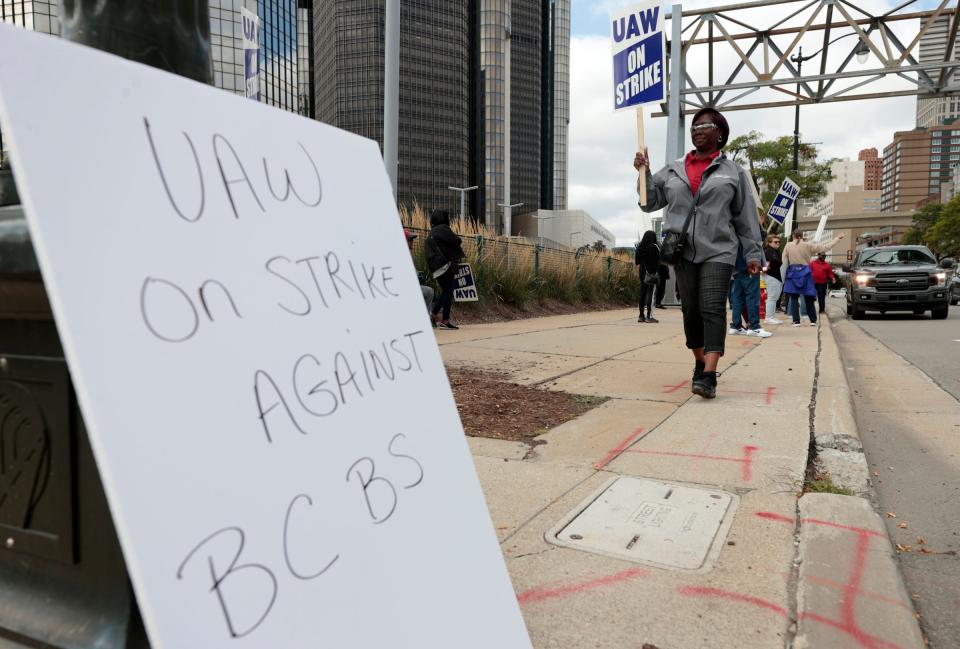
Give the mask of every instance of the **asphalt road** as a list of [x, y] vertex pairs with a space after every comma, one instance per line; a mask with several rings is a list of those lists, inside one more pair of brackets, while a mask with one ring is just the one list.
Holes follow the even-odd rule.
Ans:
[[[849, 320], [833, 329], [844, 358], [859, 430], [876, 494], [876, 505], [881, 513], [896, 514], [884, 518], [892, 541], [911, 547], [899, 556], [906, 585], [921, 616], [921, 626], [934, 649], [952, 649], [960, 646], [960, 459], [960, 341], [960, 307], [951, 307], [948, 320], [933, 321], [927, 316], [870, 314], [862, 321]], [[843, 300], [831, 299], [830, 315], [837, 323], [845, 317]], [[894, 365], [891, 350], [911, 363], [916, 369]], [[931, 385], [921, 372], [940, 385], [943, 392]], [[932, 553], [917, 552], [920, 547], [931, 549]]]
[[[960, 400], [960, 306], [950, 307], [948, 319], [942, 320], [931, 320], [929, 313], [919, 316], [902, 313], [881, 314], [868, 312], [864, 320], [856, 322], [863, 330], [915, 365], [956, 398]], [[830, 298], [831, 303], [839, 308], [844, 309], [844, 300], [840, 298]]]

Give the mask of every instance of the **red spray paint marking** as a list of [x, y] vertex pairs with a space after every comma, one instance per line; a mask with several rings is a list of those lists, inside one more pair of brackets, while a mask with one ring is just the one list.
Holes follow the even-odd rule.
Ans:
[[[864, 597], [875, 599], [879, 601], [902, 608], [907, 611], [912, 615], [914, 612], [912, 608], [900, 601], [872, 591], [861, 590], [860, 595]], [[812, 583], [821, 585], [838, 590], [842, 590], [846, 589], [846, 584], [829, 579], [812, 575], [807, 575], [806, 580]]]
[[[710, 587], [681, 586], [676, 589], [679, 594], [684, 596], [708, 599], [720, 599], [732, 602], [744, 603], [769, 610], [784, 618], [790, 617], [785, 608], [773, 602], [757, 597]], [[804, 613], [801, 618], [827, 625], [850, 635], [863, 647], [867, 649], [903, 649], [897, 645], [872, 636], [859, 629], [853, 634], [844, 624], [813, 613]]]
[[[805, 517], [801, 522], [808, 524], [828, 527], [845, 531], [856, 535], [856, 542], [853, 549], [850, 574], [845, 582], [836, 586], [844, 592], [841, 600], [838, 621], [812, 612], [805, 612], [799, 617], [832, 627], [848, 635], [863, 649], [899, 649], [897, 645], [871, 635], [860, 627], [856, 619], [856, 605], [859, 598], [870, 594], [860, 589], [866, 569], [867, 557], [871, 541], [874, 537], [885, 538], [884, 535], [873, 530]], [[788, 517], [770, 512], [758, 512], [756, 516], [793, 525], [793, 520]], [[906, 608], [902, 603], [894, 602], [899, 606]], [[883, 600], [890, 601], [890, 597]]]
[[776, 387], [768, 387], [763, 391], [756, 391], [742, 390], [728, 389], [724, 388], [722, 391], [726, 393], [749, 394], [763, 395], [766, 404], [768, 405], [772, 404], [773, 398], [777, 389]]
[[551, 588], [534, 587], [518, 595], [517, 599], [521, 606], [537, 602], [564, 597], [632, 580], [650, 574], [646, 571], [638, 568], [631, 568], [620, 572], [588, 581]]
[[601, 470], [622, 453], [634, 441], [643, 434], [644, 430], [643, 428], [637, 428], [634, 433], [620, 443], [617, 447], [610, 451], [608, 453], [601, 461], [597, 462], [593, 467], [597, 470]]
[[755, 446], [743, 446], [743, 457], [738, 458], [689, 453], [685, 453], [662, 451], [653, 451], [637, 449], [631, 449], [623, 452], [635, 453], [649, 455], [692, 458], [704, 460], [733, 462], [740, 463], [742, 468], [742, 478], [745, 482], [749, 482], [752, 478], [752, 465], [754, 452], [759, 449]]
[[710, 587], [681, 586], [677, 588], [677, 592], [682, 595], [690, 597], [709, 598], [716, 598], [747, 603], [773, 611], [783, 617], [789, 617], [785, 608], [775, 603], [756, 597]]
[[684, 381], [673, 386], [664, 386], [663, 394], [672, 394], [689, 385], [688, 381]]

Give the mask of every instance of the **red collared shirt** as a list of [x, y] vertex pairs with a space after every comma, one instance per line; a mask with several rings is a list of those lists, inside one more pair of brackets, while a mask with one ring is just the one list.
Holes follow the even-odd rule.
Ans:
[[713, 161], [716, 158], [720, 155], [720, 151], [717, 151], [704, 158], [696, 157], [694, 151], [690, 151], [687, 155], [685, 161], [685, 168], [692, 192], [696, 194], [701, 183], [703, 174]]

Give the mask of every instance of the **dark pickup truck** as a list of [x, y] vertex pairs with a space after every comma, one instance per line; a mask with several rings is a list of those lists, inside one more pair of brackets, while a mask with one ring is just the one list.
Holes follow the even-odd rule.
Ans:
[[862, 319], [867, 311], [909, 311], [919, 315], [929, 310], [934, 320], [947, 318], [950, 300], [948, 273], [956, 265], [952, 259], [945, 259], [938, 264], [934, 255], [925, 246], [900, 245], [868, 248], [860, 251], [852, 265], [843, 267], [845, 273], [847, 312], [853, 319]]

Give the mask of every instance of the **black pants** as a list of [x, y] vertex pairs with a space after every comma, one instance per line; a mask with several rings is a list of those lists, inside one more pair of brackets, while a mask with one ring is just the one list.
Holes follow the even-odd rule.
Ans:
[[664, 274], [660, 274], [658, 282], [656, 286], [655, 305], [662, 306], [665, 293], [666, 284], [667, 278]]
[[819, 305], [819, 309], [822, 314], [825, 310], [825, 299], [828, 286], [827, 284], [816, 284], [815, 286]]
[[639, 307], [640, 315], [643, 316], [646, 310], [646, 317], [652, 317], [653, 298], [655, 293], [656, 285], [650, 285], [643, 281], [641, 275], [641, 281]]
[[724, 353], [727, 329], [726, 316], [726, 306], [733, 266], [727, 264], [711, 262], [695, 264], [685, 260], [674, 270], [681, 299], [686, 346], [690, 349], [704, 348], [704, 353]]
[[444, 322], [449, 321], [453, 300], [453, 296], [455, 281], [456, 265], [451, 263], [451, 267], [442, 275], [436, 278], [441, 290], [434, 297], [432, 313], [435, 317], [442, 310], [442, 319]]

